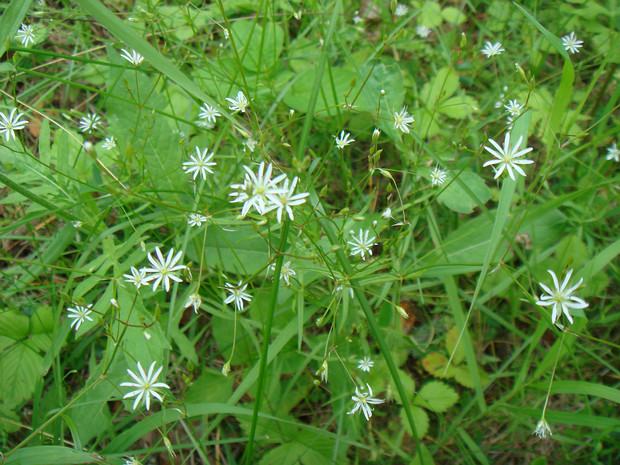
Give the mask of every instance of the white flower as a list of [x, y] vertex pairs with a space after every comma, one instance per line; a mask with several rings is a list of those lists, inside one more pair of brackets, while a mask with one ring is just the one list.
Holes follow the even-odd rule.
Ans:
[[542, 418], [538, 423], [535, 430], [533, 434], [542, 439], [546, 439], [552, 435], [552, 433], [549, 425], [545, 418]]
[[202, 302], [202, 301], [198, 293], [194, 293], [190, 295], [185, 303], [184, 308], [188, 308], [192, 305], [196, 314], [198, 310]]
[[377, 405], [385, 402], [385, 399], [372, 398], [373, 392], [369, 385], [367, 383], [368, 393], [363, 392], [359, 390], [356, 385], [355, 392], [356, 395], [352, 396], [352, 400], [355, 402], [354, 408], [350, 411], [346, 414], [353, 414], [361, 409], [366, 419], [369, 420], [372, 415], [372, 409], [369, 404]]
[[243, 150], [245, 153], [246, 149], [251, 153], [253, 153], [256, 145], [257, 145], [257, 142], [251, 138], [248, 138], [244, 141], [243, 146], [244, 144]]
[[366, 372], [370, 372], [371, 368], [374, 366], [374, 362], [367, 356], [362, 359], [361, 358], [358, 362], [357, 368], [361, 370]]
[[359, 10], [355, 10], [354, 13], [353, 19], [353, 23], [356, 25], [362, 22], [363, 22], [363, 18], [359, 15]]
[[224, 300], [225, 305], [234, 302], [237, 311], [242, 312], [244, 309], [244, 301], [250, 302], [253, 297], [249, 294], [245, 292], [248, 285], [246, 284], [241, 287], [242, 281], [239, 281], [238, 285], [235, 286], [229, 283], [225, 283], [226, 291], [231, 294]]
[[205, 119], [208, 122], [214, 124], [216, 123], [216, 118], [221, 116], [218, 110], [206, 103], [204, 103], [200, 108], [199, 118]]
[[432, 183], [432, 186], [441, 185], [445, 182], [447, 175], [447, 171], [443, 170], [437, 166], [431, 171], [430, 175]]
[[137, 289], [144, 285], [147, 285], [149, 280], [147, 278], [146, 272], [144, 268], [139, 270], [132, 266], [130, 267], [131, 274], [124, 274], [125, 280], [127, 282], [134, 284]]
[[199, 147], [196, 146], [196, 155], [191, 155], [189, 162], [183, 162], [183, 169], [185, 173], [193, 173], [192, 178], [194, 181], [199, 174], [206, 180], [207, 176], [207, 172], [213, 174], [213, 172], [210, 167], [218, 165], [215, 161], [211, 161], [214, 155], [213, 151], [207, 155], [208, 149], [207, 147], [201, 152]]
[[20, 29], [16, 32], [15, 38], [21, 40], [22, 46], [28, 47], [29, 42], [35, 44], [35, 38], [33, 26], [22, 23]]
[[198, 227], [202, 225], [202, 223], [207, 221], [208, 220], [210, 216], [207, 216], [195, 213], [191, 213], [187, 216], [189, 216], [187, 223], [191, 226], [194, 227], [194, 226]]
[[96, 113], [91, 113], [81, 118], [79, 122], [79, 129], [83, 132], [90, 133], [98, 127], [101, 123], [101, 119]]
[[504, 105], [504, 107], [511, 116], [515, 117], [521, 114], [521, 113], [523, 109], [524, 105], [517, 103], [519, 102], [515, 99], [513, 100], [509, 100], [508, 104]]
[[432, 31], [428, 27], [421, 25], [422, 26], [417, 26], [415, 30], [416, 34], [422, 38], [425, 38], [429, 36]]
[[103, 145], [102, 143], [102, 148], [104, 148], [109, 151], [110, 150], [114, 148], [116, 148], [116, 142], [113, 136], [106, 138], [105, 139]]
[[620, 151], [617, 147], [615, 142], [614, 141], [607, 149], [608, 154], [606, 156], [606, 160], [614, 160], [615, 162], [619, 162], [620, 160]]
[[404, 133], [410, 133], [410, 124], [414, 122], [414, 117], [408, 114], [407, 110], [407, 106], [404, 106], [400, 112], [394, 112], [394, 128], [398, 129]]
[[266, 194], [269, 203], [264, 210], [264, 214], [275, 209], [278, 223], [282, 223], [282, 215], [285, 210], [289, 218], [292, 222], [294, 218], [293, 212], [291, 207], [304, 204], [309, 194], [306, 192], [293, 195], [295, 188], [298, 181], [298, 177], [294, 177], [289, 189], [289, 180], [285, 179], [283, 184], [279, 191], [270, 192]]
[[76, 221], [72, 221], [71, 223], [74, 228], [78, 229], [82, 227], [84, 223], [83, 222], [79, 220], [74, 220]]
[[502, 52], [506, 50], [502, 48], [502, 46], [500, 42], [491, 43], [490, 41], [486, 41], [484, 48], [480, 51], [489, 58], [493, 56], [498, 55]]
[[160, 402], [164, 402], [162, 398], [154, 388], [162, 388], [171, 389], [167, 384], [156, 381], [163, 368], [163, 366], [153, 373], [157, 361], [153, 361], [149, 368], [148, 373], [145, 373], [139, 361], [137, 363], [137, 367], [139, 372], [139, 376], [127, 369], [128, 374], [132, 377], [135, 382], [125, 382], [120, 384], [120, 386], [127, 387], [133, 387], [137, 389], [124, 395], [123, 399], [137, 396], [132, 407], [134, 411], [144, 396], [146, 409], [150, 410], [150, 397], [151, 395], [158, 399]]
[[372, 138], [372, 141], [376, 143], [378, 140], [381, 134], [381, 131], [377, 128], [376, 127], [373, 131], [371, 138]]
[[[280, 279], [284, 279], [286, 285], [290, 285], [290, 279], [296, 275], [296, 273], [291, 267], [291, 261], [288, 261], [283, 264], [281, 268]], [[270, 271], [275, 271], [275, 263], [273, 263], [270, 267]]]
[[332, 136], [336, 138], [335, 142], [338, 149], [342, 149], [350, 144], [356, 140], [354, 139], [349, 139], [350, 133], [346, 133], [346, 136], [344, 131], [345, 130], [341, 131], [341, 132], [339, 137], [336, 136]]
[[246, 109], [249, 104], [249, 102], [242, 91], [239, 91], [236, 98], [225, 98], [229, 103], [229, 109], [234, 112], [238, 112], [245, 113]]
[[135, 458], [135, 457], [132, 456], [130, 457], [125, 458], [125, 461], [124, 465], [142, 465], [140, 461]]
[[265, 162], [261, 162], [256, 175], [248, 166], [243, 166], [246, 172], [243, 184], [232, 184], [230, 188], [238, 191], [230, 194], [230, 196], [235, 198], [230, 203], [235, 203], [244, 202], [242, 209], [241, 216], [244, 218], [252, 207], [261, 215], [265, 214], [267, 205], [269, 203], [268, 194], [279, 194], [280, 190], [277, 185], [286, 176], [283, 174], [271, 180], [271, 174], [273, 166], [270, 162], [265, 169]]
[[140, 54], [132, 49], [131, 52], [130, 52], [124, 48], [120, 50], [123, 52], [119, 55], [123, 58], [135, 66], [139, 66], [145, 58]]
[[[346, 242], [351, 246], [351, 255], [355, 255], [360, 254], [362, 260], [365, 260], [365, 253], [372, 255], [372, 248], [375, 244], [375, 236], [369, 238], [370, 231], [359, 229], [359, 238], [353, 236], [351, 241]], [[353, 235], [354, 231], [349, 232]]]
[[328, 374], [329, 370], [327, 360], [324, 360], [322, 363], [321, 368], [315, 373], [320, 376], [321, 380], [326, 383], [328, 382]]
[[19, 120], [24, 115], [18, 112], [17, 108], [12, 108], [8, 117], [2, 112], [0, 112], [0, 134], [3, 134], [7, 142], [11, 138], [15, 140], [15, 130], [22, 130], [28, 124], [28, 120]]
[[583, 47], [584, 41], [578, 40], [573, 30], [571, 33], [562, 37], [562, 43], [566, 51], [573, 53], [571, 54], [579, 53], [579, 48]]
[[391, 218], [392, 218], [392, 211], [391, 207], [387, 207], [383, 213], [381, 214], [381, 218], [387, 220]]
[[570, 313], [570, 309], [582, 309], [589, 306], [583, 299], [571, 295], [582, 283], [584, 279], [580, 279], [578, 283], [570, 288], [566, 289], [573, 272], [571, 268], [561, 285], [560, 285], [556, 275], [552, 270], [547, 270], [551, 275], [556, 289], [552, 290], [541, 282], [540, 285], [548, 295], [542, 295], [536, 304], [543, 306], [553, 306], [552, 315], [552, 323], [555, 324], [562, 311], [572, 325], [573, 319]]
[[94, 321], [88, 316], [91, 312], [92, 303], [86, 307], [75, 305], [75, 308], [67, 308], [68, 313], [68, 318], [72, 318], [73, 320], [70, 326], [77, 332], [81, 325], [85, 320]]
[[147, 257], [152, 266], [151, 268], [144, 268], [145, 273], [152, 273], [146, 279], [147, 283], [154, 280], [153, 289], [154, 292], [162, 281], [166, 292], [169, 292], [171, 279], [177, 282], [182, 282], [182, 279], [175, 275], [174, 272], [188, 268], [184, 265], [176, 265], [183, 254], [183, 251], [179, 251], [173, 258], [174, 249], [170, 249], [165, 260], [158, 246], [155, 250], [157, 257], [156, 259], [149, 253]]
[[397, 16], [405, 16], [408, 12], [408, 8], [407, 6], [402, 4], [398, 4], [395, 9], [394, 11], [394, 15]]
[[499, 164], [499, 168], [496, 172], [494, 179], [497, 179], [503, 172], [506, 168], [511, 179], [515, 180], [513, 169], [523, 176], [525, 176], [525, 173], [519, 165], [526, 164], [530, 164], [535, 163], [530, 159], [516, 160], [534, 149], [530, 147], [520, 150], [518, 150], [523, 138], [521, 135], [514, 146], [510, 147], [510, 132], [506, 133], [503, 149], [492, 139], [488, 139], [495, 148], [495, 149], [485, 146], [483, 147], [496, 158], [488, 161], [483, 164], [484, 167], [491, 165]]

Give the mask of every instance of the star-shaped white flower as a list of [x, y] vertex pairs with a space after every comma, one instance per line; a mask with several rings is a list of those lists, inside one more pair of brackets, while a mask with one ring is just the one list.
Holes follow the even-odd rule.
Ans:
[[518, 103], [519, 102], [515, 99], [511, 100], [510, 99], [508, 104], [504, 105], [504, 107], [511, 116], [515, 117], [521, 114], [521, 112], [523, 109], [523, 105]]
[[428, 37], [432, 31], [427, 27], [422, 25], [416, 27], [415, 32], [419, 37], [424, 38]]
[[497, 169], [494, 179], [497, 179], [503, 172], [506, 168], [511, 179], [515, 180], [513, 169], [523, 176], [527, 175], [519, 165], [534, 163], [533, 160], [525, 159], [519, 160], [518, 158], [533, 150], [532, 146], [519, 151], [519, 147], [523, 139], [521, 135], [514, 146], [510, 146], [510, 132], [506, 133], [503, 149], [493, 139], [489, 139], [494, 148], [483, 146], [487, 151], [492, 154], [495, 158], [484, 163], [484, 167], [491, 165], [499, 164], [499, 169]]
[[[294, 277], [296, 273], [291, 267], [291, 261], [284, 262], [281, 268], [280, 279], [284, 280], [287, 286], [290, 285], [290, 279]], [[273, 263], [270, 267], [270, 271], [275, 271], [275, 263]]]
[[170, 249], [165, 260], [158, 246], [155, 250], [157, 257], [156, 259], [149, 253], [147, 257], [152, 266], [151, 268], [144, 268], [145, 273], [151, 273], [146, 279], [147, 283], [154, 280], [153, 289], [154, 292], [162, 281], [166, 292], [169, 292], [170, 288], [170, 280], [178, 282], [182, 282], [182, 279], [175, 275], [175, 271], [183, 270], [187, 268], [185, 265], [177, 265], [177, 264], [184, 252], [180, 251], [174, 256], [174, 249]]
[[8, 117], [2, 112], [0, 112], [0, 134], [4, 135], [7, 142], [11, 138], [15, 140], [15, 130], [22, 130], [28, 124], [28, 120], [23, 120], [19, 119], [24, 115], [18, 112], [17, 108], [12, 108]]
[[432, 186], [441, 185], [444, 183], [447, 177], [447, 171], [443, 170], [437, 166], [431, 171], [430, 175], [432, 183]]
[[491, 58], [493, 56], [501, 54], [501, 52], [505, 51], [506, 50], [502, 48], [502, 46], [500, 42], [491, 43], [490, 41], [486, 41], [484, 48], [480, 52], [487, 56], [487, 58]]
[[126, 282], [134, 284], [137, 289], [144, 285], [147, 285], [149, 281], [147, 277], [145, 269], [143, 268], [139, 270], [132, 266], [130, 267], [131, 274], [124, 274], [125, 280]]
[[246, 149], [251, 153], [253, 153], [257, 143], [254, 139], [253, 139], [249, 137], [244, 141], [243, 146], [243, 150], [245, 153]]
[[132, 49], [131, 52], [123, 48], [122, 50], [121, 48], [122, 53], [120, 55], [121, 57], [129, 62], [135, 66], [139, 66], [145, 58], [140, 54]]
[[243, 203], [241, 214], [244, 218], [252, 207], [261, 215], [265, 214], [269, 200], [267, 196], [270, 194], [279, 194], [281, 190], [277, 184], [287, 176], [282, 174], [273, 179], [271, 177], [273, 167], [271, 163], [265, 165], [265, 162], [260, 162], [256, 175], [248, 166], [243, 166], [246, 172], [243, 184], [232, 184], [231, 189], [237, 190], [229, 195], [234, 198], [230, 203]]
[[365, 254], [372, 255], [372, 248], [375, 244], [375, 235], [369, 238], [370, 232], [369, 230], [365, 230], [359, 229], [359, 238], [354, 236], [354, 231], [350, 231], [350, 234], [353, 236], [351, 241], [346, 242], [351, 246], [351, 255], [353, 256], [359, 254], [364, 261], [365, 259]]
[[350, 133], [345, 134], [345, 130], [341, 131], [341, 132], [339, 137], [335, 136], [332, 136], [336, 138], [335, 139], [336, 145], [338, 149], [342, 149], [350, 144], [356, 140], [354, 139], [349, 139]]
[[132, 377], [135, 382], [124, 382], [119, 385], [123, 387], [132, 387], [137, 389], [124, 395], [122, 399], [130, 398], [136, 396], [132, 409], [135, 410], [139, 403], [144, 397], [146, 409], [150, 410], [150, 396], [157, 398], [160, 402], [164, 402], [162, 398], [155, 388], [162, 388], [171, 389], [167, 384], [160, 382], [156, 382], [158, 377], [163, 369], [163, 365], [155, 372], [156, 361], [153, 361], [146, 374], [139, 361], [137, 364], [139, 375], [137, 375], [129, 369], [127, 369], [128, 374]]
[[390, 218], [394, 218], [392, 216], [392, 211], [391, 207], [388, 206], [381, 215], [381, 218], [387, 220], [389, 220]]
[[583, 278], [575, 285], [567, 289], [568, 284], [574, 270], [570, 269], [561, 285], [555, 274], [552, 270], [547, 270], [551, 275], [554, 283], [555, 289], [551, 289], [543, 283], [539, 283], [540, 285], [548, 295], [542, 295], [536, 303], [542, 306], [553, 306], [552, 313], [552, 323], [555, 324], [563, 312], [572, 325], [573, 319], [570, 313], [570, 309], [582, 309], [588, 307], [588, 304], [582, 299], [571, 294], [583, 283]]
[[191, 213], [187, 216], [189, 217], [187, 222], [190, 226], [194, 227], [194, 226], [198, 227], [202, 225], [202, 223], [207, 221], [210, 217], [211, 216], [207, 216], [195, 213]]
[[72, 328], [77, 332], [82, 323], [86, 320], [93, 321], [89, 316], [91, 312], [90, 308], [92, 307], [92, 303], [87, 306], [87, 308], [76, 304], [74, 308], [67, 308], [68, 313], [69, 311], [68, 318], [74, 319], [73, 320], [70, 326]]
[[245, 113], [246, 110], [249, 104], [249, 102], [242, 91], [239, 91], [236, 98], [225, 98], [229, 103], [229, 109], [234, 112], [238, 112]]
[[81, 118], [79, 122], [79, 129], [83, 132], [90, 133], [98, 127], [101, 123], [101, 119], [96, 113], [91, 113]]
[[613, 160], [616, 162], [620, 162], [620, 149], [618, 149], [616, 144], [614, 141], [607, 149], [606, 161], [607, 160]]
[[196, 147], [196, 154], [190, 156], [190, 161], [186, 162], [183, 162], [183, 170], [189, 174], [193, 173], [192, 177], [193, 181], [200, 174], [205, 181], [208, 173], [214, 174], [210, 167], [218, 164], [212, 160], [214, 153], [207, 154], [209, 149], [207, 147], [201, 152], [199, 147]]
[[397, 4], [397, 5], [394, 11], [394, 15], [399, 17], [401, 16], [405, 16], [408, 12], [409, 11], [407, 6], [403, 4]]
[[221, 116], [217, 109], [206, 103], [204, 103], [200, 108], [199, 118], [205, 119], [208, 122], [214, 124], [216, 123], [216, 118]]
[[116, 142], [114, 137], [113, 136], [109, 136], [111, 137], [105, 138], [103, 145], [102, 143], [102, 148], [103, 148], [109, 151], [110, 150], [114, 148], [116, 148]]
[[563, 46], [564, 46], [565, 50], [573, 54], [579, 53], [579, 48], [583, 47], [584, 41], [578, 40], [573, 30], [569, 35], [566, 35], [561, 38]]
[[371, 357], [366, 356], [358, 361], [358, 363], [357, 368], [361, 370], [366, 372], [370, 372], [372, 367], [374, 366], [374, 362], [369, 358]]
[[15, 38], [21, 40], [21, 42], [24, 47], [28, 47], [29, 43], [34, 44], [35, 40], [34, 30], [32, 26], [22, 23], [20, 29], [16, 32]]
[[295, 188], [298, 181], [298, 177], [294, 177], [289, 189], [289, 180], [285, 178], [284, 182], [279, 191], [267, 193], [267, 197], [269, 202], [264, 211], [266, 213], [275, 209], [278, 223], [282, 222], [283, 211], [287, 213], [290, 220], [293, 221], [294, 217], [293, 211], [291, 207], [301, 205], [305, 203], [309, 193], [305, 192], [304, 193], [294, 194]]
[[366, 419], [369, 420], [372, 415], [372, 409], [369, 404], [375, 405], [384, 403], [385, 399], [372, 398], [373, 392], [369, 385], [367, 383], [368, 393], [359, 390], [359, 389], [356, 385], [355, 391], [355, 395], [351, 397], [355, 403], [354, 408], [346, 414], [353, 414], [361, 409]]
[[242, 281], [239, 281], [237, 287], [229, 283], [225, 283], [226, 291], [230, 293], [230, 294], [224, 301], [225, 304], [229, 304], [234, 302], [237, 311], [242, 312], [244, 309], [244, 301], [249, 302], [252, 300], [252, 296], [245, 292], [248, 285], [246, 284], [242, 286]]
[[202, 302], [202, 301], [198, 293], [194, 293], [190, 295], [185, 303], [184, 308], [188, 308], [191, 306], [193, 306], [195, 313], [198, 313], [198, 310]]
[[413, 116], [408, 114], [407, 110], [407, 106], [403, 106], [400, 112], [394, 112], [394, 128], [398, 129], [404, 133], [409, 133], [411, 129], [409, 125], [415, 121]]

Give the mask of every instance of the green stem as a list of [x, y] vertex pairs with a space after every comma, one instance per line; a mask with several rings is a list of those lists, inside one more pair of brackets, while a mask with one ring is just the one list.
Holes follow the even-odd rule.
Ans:
[[252, 463], [252, 454], [258, 418], [258, 414], [261, 404], [264, 385], [264, 381], [266, 377], [266, 369], [269, 345], [270, 341], [273, 317], [277, 303], [277, 299], [280, 282], [281, 269], [284, 257], [282, 253], [286, 245], [289, 227], [289, 220], [286, 219], [283, 226], [280, 244], [278, 250], [279, 252], [275, 264], [275, 270], [269, 308], [265, 325], [263, 343], [261, 351], [261, 356], [256, 397], [253, 410], [252, 420], [248, 443], [246, 451], [246, 458], [245, 463], [248, 465]]

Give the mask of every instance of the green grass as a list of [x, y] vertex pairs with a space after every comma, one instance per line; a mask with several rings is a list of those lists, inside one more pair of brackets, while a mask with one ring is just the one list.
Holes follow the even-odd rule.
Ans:
[[[143, 463], [267, 464], [616, 463], [620, 430], [618, 367], [618, 162], [606, 158], [618, 140], [620, 12], [615, 2], [405, 2], [407, 11], [384, 2], [309, 1], [127, 2], [10, 2], [2, 4], [0, 109], [6, 117], [16, 107], [26, 121], [11, 138], [0, 120], [0, 274], [0, 464]], [[251, 184], [260, 163], [297, 184], [295, 194], [309, 194], [278, 221], [276, 204], [266, 213], [260, 206], [284, 193], [264, 197], [242, 217], [241, 183]], [[552, 281], [549, 269], [561, 280], [574, 269], [568, 288], [584, 280], [572, 294], [589, 305], [551, 322], [551, 307], [536, 304]], [[495, 175], [486, 146], [502, 143], [507, 132], [526, 149], [525, 176]], [[167, 292], [165, 280], [153, 290], [154, 278], [138, 288], [123, 276], [154, 265], [156, 246], [164, 256], [182, 251]], [[137, 363], [162, 367], [157, 394], [134, 410], [128, 370], [138, 374]], [[183, 164], [204, 151], [215, 163], [207, 173], [184, 173]], [[377, 401], [368, 420], [352, 398], [371, 394]], [[398, 129], [393, 116], [405, 107], [415, 119], [408, 132]], [[249, 101], [247, 112], [231, 112], [228, 100], [242, 91]], [[562, 39], [572, 31], [584, 42], [578, 54], [565, 49]], [[98, 113], [103, 123], [89, 132], [79, 129], [80, 118]], [[33, 25], [35, 44], [22, 43], [15, 35], [22, 24]], [[199, 114], [204, 103], [221, 113], [212, 127]], [[119, 56], [122, 48], [140, 53], [145, 61], [135, 66]], [[501, 42], [504, 52], [488, 58], [481, 52], [486, 42]], [[247, 294], [240, 312], [228, 299], [232, 287]], [[540, 420], [547, 421], [553, 435], [543, 440], [533, 434]], [[69, 309], [91, 309], [77, 330]], [[505, 106], [512, 100], [523, 107], [510, 122]], [[340, 149], [336, 139], [343, 131], [356, 141]], [[366, 356], [374, 362], [368, 373], [357, 365]], [[370, 244], [354, 245], [366, 231]], [[204, 215], [197, 227], [187, 221]], [[115, 148], [103, 146], [113, 136]]]

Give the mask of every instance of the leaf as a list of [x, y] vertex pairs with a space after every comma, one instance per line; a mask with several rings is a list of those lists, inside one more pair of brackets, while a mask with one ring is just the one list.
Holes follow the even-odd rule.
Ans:
[[232, 389], [234, 381], [234, 376], [225, 377], [218, 371], [206, 369], [200, 376], [190, 384], [187, 390], [185, 398], [185, 402], [190, 403], [208, 403], [219, 402], [223, 403], [227, 401], [232, 393]]
[[[434, 377], [444, 378], [443, 373], [448, 362], [447, 357], [440, 353], [435, 352], [429, 354], [422, 360], [422, 364], [425, 370], [432, 374]], [[454, 367], [450, 366], [446, 373], [445, 378], [451, 378], [454, 374]]]
[[446, 335], [446, 348], [449, 353], [453, 353], [454, 350], [453, 363], [456, 365], [460, 364], [463, 360], [465, 356], [463, 346], [456, 347], [456, 351], [454, 351], [459, 334], [459, 331], [457, 327], [454, 327], [450, 329]]
[[424, 1], [417, 20], [418, 24], [424, 25], [429, 28], [434, 28], [438, 26], [442, 23], [441, 14], [441, 9], [439, 3], [432, 1]]
[[423, 386], [417, 395], [414, 401], [414, 404], [431, 410], [437, 413], [441, 413], [444, 412], [458, 401], [458, 395], [455, 390], [444, 383], [439, 381], [431, 381]]
[[451, 182], [447, 188], [436, 198], [447, 207], [456, 212], [470, 214], [477, 205], [486, 203], [491, 198], [491, 192], [482, 179], [476, 174], [470, 171], [465, 171], [459, 174], [459, 178], [469, 189], [476, 198], [472, 198], [466, 190], [456, 181]]
[[71, 448], [59, 446], [34, 446], [20, 449], [10, 455], [6, 460], [5, 465], [39, 465], [43, 464], [50, 465], [83, 464], [97, 463], [103, 464], [110, 463], [102, 457], [96, 454], [79, 451]]
[[[429, 428], [429, 421], [428, 414], [421, 408], [416, 406], [412, 406], [411, 409], [417, 434], [420, 439], [424, 437], [427, 433]], [[401, 421], [409, 435], [413, 435], [405, 414], [405, 410], [401, 408], [400, 413]]]
[[32, 2], [32, 0], [12, 0], [3, 12], [0, 18], [0, 56], [3, 56], [6, 50], [7, 40], [9, 40], [11, 35], [15, 33], [25, 17]]
[[416, 452], [415, 457], [411, 465], [435, 465], [431, 454], [425, 445], [421, 444], [420, 448]]
[[[406, 401], [412, 404], [415, 394], [415, 382], [411, 376], [406, 372], [404, 370], [398, 369], [398, 372], [406, 394]], [[390, 378], [390, 389], [394, 396], [394, 398], [399, 404], [403, 404], [401, 397], [396, 388], [394, 380]]]
[[267, 72], [271, 70], [278, 61], [278, 58], [282, 50], [283, 44], [284, 33], [278, 24], [271, 22], [267, 22], [264, 27], [256, 23], [256, 20], [244, 20], [240, 21], [235, 21], [231, 28], [235, 44], [239, 55], [242, 59], [242, 66], [250, 71], [259, 72]]
[[441, 14], [446, 22], [453, 24], [459, 24], [463, 23], [466, 19], [466, 15], [462, 11], [457, 8], [453, 7], [447, 7], [442, 10]]
[[36, 384], [41, 378], [40, 368], [42, 361], [42, 357], [24, 342], [16, 342], [12, 339], [4, 336], [0, 336], [0, 386], [0, 396], [7, 408], [11, 409], [17, 406], [23, 401], [32, 397]]

